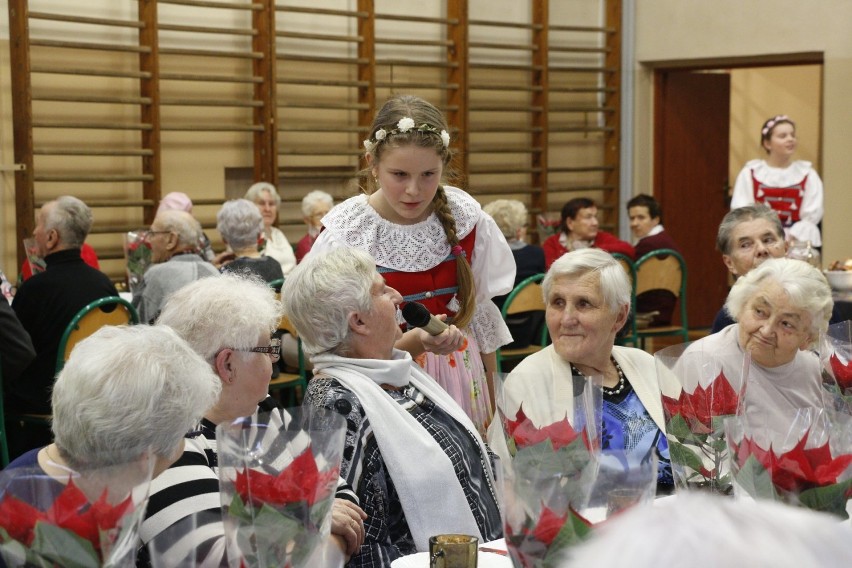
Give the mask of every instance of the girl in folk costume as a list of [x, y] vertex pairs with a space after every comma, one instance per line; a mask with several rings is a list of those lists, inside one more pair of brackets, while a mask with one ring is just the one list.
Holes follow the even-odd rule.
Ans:
[[785, 228], [787, 239], [803, 242], [810, 241], [813, 246], [821, 246], [821, 236], [818, 226], [823, 216], [823, 183], [809, 161], [791, 159], [797, 147], [795, 124], [785, 115], [778, 115], [766, 121], [761, 130], [761, 144], [768, 155], [766, 160], [750, 160], [737, 177], [733, 191], [731, 205], [732, 209], [752, 204], [756, 202], [765, 204], [777, 212]]
[[[335, 246], [351, 246], [369, 252], [387, 283], [403, 295], [403, 302], [415, 301], [424, 304], [433, 316], [451, 316], [453, 325], [439, 336], [431, 337], [419, 328], [407, 331], [396, 347], [410, 352], [433, 378], [460, 404], [482, 432], [492, 418], [491, 374], [496, 368], [495, 350], [513, 340], [491, 298], [511, 291], [516, 270], [512, 252], [493, 219], [482, 211], [477, 201], [461, 189], [441, 184], [452, 158], [447, 122], [439, 110], [425, 100], [405, 94], [391, 98], [378, 112], [364, 145], [367, 168], [359, 174], [363, 193], [336, 206], [322, 219], [324, 229], [315, 242], [311, 254]], [[398, 311], [399, 324], [405, 324]]]

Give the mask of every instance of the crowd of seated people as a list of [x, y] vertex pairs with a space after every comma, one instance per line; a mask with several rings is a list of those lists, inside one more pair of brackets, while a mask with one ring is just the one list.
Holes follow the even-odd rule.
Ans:
[[[78, 344], [61, 373], [55, 377], [58, 341], [68, 322], [87, 302], [118, 293], [108, 277], [86, 263], [81, 251], [92, 224], [91, 210], [77, 198], [63, 196], [41, 206], [33, 236], [47, 269], [24, 280], [10, 307], [0, 300], [0, 359], [6, 408], [52, 416], [50, 428], [24, 423], [7, 424], [13, 469], [34, 468], [55, 481], [58, 492], [71, 471], [91, 493], [117, 463], [128, 490], [139, 481], [140, 462], [150, 462], [153, 479], [140, 535], [138, 566], [153, 565], [150, 549], [176, 527], [192, 527], [198, 565], [224, 565], [227, 545], [218, 478], [217, 425], [265, 412], [283, 425], [289, 416], [269, 394], [269, 382], [282, 350], [275, 333], [285, 312], [295, 327], [314, 371], [302, 404], [342, 415], [347, 420], [343, 459], [331, 514], [330, 539], [348, 567], [388, 566], [402, 556], [427, 550], [430, 535], [446, 533], [472, 534], [484, 542], [502, 538], [497, 463], [512, 459], [502, 420], [492, 420], [493, 384], [471, 382], [484, 412], [478, 412], [438, 380], [434, 359], [450, 367], [470, 364], [468, 341], [507, 345], [493, 309], [507, 296], [489, 297], [535, 274], [543, 274], [544, 320], [552, 344], [521, 361], [501, 386], [503, 411], [521, 411], [536, 425], [551, 424], [570, 415], [571, 401], [592, 377], [602, 378], [601, 451], [623, 451], [640, 461], [656, 461], [658, 493], [669, 493], [675, 485], [655, 362], [647, 351], [616, 345], [632, 308], [647, 312], [648, 297], [631, 306], [631, 280], [611, 252], [636, 259], [657, 249], [680, 249], [663, 227], [661, 206], [649, 195], [638, 195], [626, 203], [635, 245], [600, 230], [596, 203], [585, 197], [569, 200], [561, 210], [560, 231], [539, 245], [527, 243], [528, 211], [520, 200], [496, 200], [482, 208], [463, 191], [438, 185], [415, 217], [393, 191], [392, 174], [415, 155], [439, 169], [452, 157], [441, 123], [408, 127], [376, 124], [366, 146], [371, 169], [386, 184], [336, 207], [330, 195], [317, 191], [306, 195], [301, 210], [308, 229], [296, 252], [276, 225], [280, 197], [273, 184], [253, 184], [244, 198], [225, 202], [217, 214], [217, 228], [228, 251], [214, 256], [185, 194], [168, 194], [144, 238], [154, 260], [132, 297], [143, 325], [103, 328]], [[825, 406], [820, 362], [813, 350], [831, 317], [833, 300], [823, 273], [801, 261], [783, 258], [788, 246], [777, 214], [762, 204], [734, 208], [721, 220], [716, 242], [724, 264], [736, 280], [710, 334], [689, 348], [713, 352], [734, 376], [747, 353], [753, 361], [750, 412]], [[349, 242], [380, 209], [376, 235], [391, 226], [397, 236], [423, 224], [426, 244], [438, 238], [436, 280], [453, 284], [442, 306], [470, 318], [472, 328], [457, 319], [433, 334], [404, 323], [399, 309], [407, 300], [389, 282], [407, 281], [375, 258], [391, 259], [393, 238], [363, 250]], [[612, 534], [625, 535], [615, 524], [565, 560], [565, 567], [603, 558]], [[483, 376], [491, 358], [477, 345], [476, 371]], [[419, 107], [420, 98], [394, 98], [402, 109]], [[284, 278], [280, 302], [267, 283]], [[500, 275], [500, 286], [486, 286], [482, 274]], [[709, 503], [723, 515], [736, 516], [735, 510]], [[783, 427], [781, 413], [766, 424]], [[422, 250], [405, 250], [407, 262]], [[333, 229], [322, 235], [324, 218]], [[673, 303], [660, 313], [671, 318]], [[515, 340], [522, 331], [507, 326]]]

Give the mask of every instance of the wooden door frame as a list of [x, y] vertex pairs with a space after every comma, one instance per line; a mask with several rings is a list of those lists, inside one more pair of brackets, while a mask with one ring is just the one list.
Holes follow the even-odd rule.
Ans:
[[[802, 52], [804, 53], [781, 54], [762, 56], [751, 56], [646, 62], [644, 63], [653, 70], [653, 107], [652, 111], [653, 145], [651, 160], [652, 168], [653, 194], [655, 198], [660, 199], [659, 187], [662, 181], [662, 168], [658, 167], [662, 150], [663, 140], [661, 123], [662, 117], [658, 111], [662, 106], [663, 89], [662, 85], [663, 77], [669, 72], [688, 72], [770, 67], [779, 67], [803, 65], [820, 65], [820, 97], [824, 96], [824, 54], [820, 52]], [[819, 163], [815, 166], [821, 170], [823, 129], [822, 99], [820, 102], [817, 149]], [[730, 140], [727, 144], [730, 152]]]
[[[661, 109], [662, 99], [661, 81], [665, 73], [675, 71], [707, 71], [725, 69], [729, 70], [733, 69], [806, 65], [818, 65], [824, 70], [824, 52], [803, 52], [799, 53], [763, 55], [759, 56], [744, 56], [698, 59], [659, 61], [645, 64], [653, 70], [653, 109]], [[656, 111], [652, 110], [653, 124], [652, 178], [654, 186], [654, 198], [658, 197], [656, 188], [660, 185], [659, 170], [656, 166], [662, 142], [661, 136], [660, 119]], [[823, 126], [822, 105], [820, 105], [818, 140], [819, 163], [815, 164], [818, 170], [822, 170], [822, 137]], [[824, 73], [820, 73], [820, 94], [824, 93]]]

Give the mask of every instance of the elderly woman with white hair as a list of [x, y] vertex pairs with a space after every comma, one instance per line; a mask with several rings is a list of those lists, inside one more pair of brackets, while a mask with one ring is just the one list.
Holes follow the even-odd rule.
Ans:
[[117, 327], [107, 325], [76, 345], [52, 389], [52, 428], [55, 442], [22, 455], [8, 466], [9, 470], [26, 467], [39, 469], [55, 480], [58, 491], [74, 475], [74, 483], [95, 501], [107, 485], [117, 494], [125, 494], [136, 485], [145, 481], [149, 470], [156, 476], [165, 470], [181, 455], [185, 435], [216, 400], [221, 388], [208, 363], [171, 329], [145, 326]]
[[221, 272], [248, 273], [255, 274], [267, 282], [284, 278], [280, 263], [273, 258], [261, 255], [258, 249], [258, 241], [264, 230], [263, 218], [257, 206], [247, 199], [228, 200], [217, 213], [217, 228], [226, 244], [230, 247], [234, 254], [235, 259], [221, 267]]
[[347, 566], [359, 567], [385, 567], [402, 555], [428, 550], [428, 537], [446, 532], [478, 535], [483, 542], [503, 536], [490, 455], [471, 420], [454, 400], [404, 352], [393, 347], [402, 334], [395, 315], [403, 297], [385, 283], [370, 255], [359, 250], [342, 247], [311, 254], [288, 276], [281, 294], [286, 313], [297, 329], [316, 370], [303, 404], [333, 410], [347, 418], [347, 433], [341, 473], [354, 488], [366, 513], [366, 541]]
[[[512, 419], [522, 404], [526, 416], [539, 428], [562, 420], [572, 412], [577, 378], [603, 377], [602, 451], [627, 451], [639, 461], [656, 454], [659, 460], [658, 488], [668, 491], [673, 485], [663, 412], [653, 356], [642, 350], [614, 345], [617, 333], [626, 322], [630, 310], [631, 286], [623, 267], [608, 253], [600, 249], [588, 248], [566, 253], [552, 264], [542, 283], [546, 312], [545, 317], [552, 344], [522, 361], [506, 379], [503, 390], [508, 418]], [[508, 457], [504, 435], [498, 420], [489, 429], [489, 440], [499, 455]]]
[[694, 342], [687, 350], [702, 350], [717, 356], [728, 379], [739, 377], [744, 355], [748, 352], [753, 363], [749, 370], [749, 383], [746, 395], [749, 409], [759, 411], [794, 411], [799, 408], [823, 407], [823, 390], [821, 386], [821, 368], [818, 355], [811, 351], [827, 328], [833, 305], [831, 290], [822, 272], [804, 261], [782, 258], [768, 259], [736, 281], [727, 298], [725, 308], [736, 322], [713, 334]]
[[331, 195], [321, 190], [314, 190], [304, 196], [301, 203], [301, 208], [304, 222], [307, 226], [307, 233], [297, 244], [295, 252], [297, 262], [300, 262], [312, 248], [314, 242], [322, 229], [322, 225], [321, 220], [331, 209], [335, 205]]
[[[282, 314], [281, 305], [272, 289], [256, 278], [225, 273], [219, 278], [203, 279], [188, 285], [173, 294], [164, 307], [156, 325], [172, 327], [208, 364], [221, 382], [221, 394], [205, 413], [195, 430], [195, 436], [187, 440], [183, 456], [154, 482], [141, 534], [144, 543], [148, 543], [175, 526], [197, 524], [194, 542], [199, 552], [197, 560], [204, 565], [218, 565], [226, 559], [224, 528], [222, 522], [218, 477], [218, 460], [215, 431], [217, 425], [252, 415], [260, 409], [274, 413], [279, 412], [268, 395], [273, 363], [279, 359], [279, 343], [272, 338]], [[363, 537], [362, 513], [351, 490], [344, 486], [338, 488], [332, 519], [332, 533], [340, 538], [343, 550], [349, 555], [358, 548]]]
[[256, 204], [260, 211], [263, 218], [264, 227], [265, 247], [261, 255], [274, 258], [280, 265], [284, 275], [288, 274], [296, 264], [296, 260], [293, 249], [283, 232], [274, 226], [276, 222], [281, 199], [275, 186], [267, 182], [257, 182], [249, 187], [244, 198]]

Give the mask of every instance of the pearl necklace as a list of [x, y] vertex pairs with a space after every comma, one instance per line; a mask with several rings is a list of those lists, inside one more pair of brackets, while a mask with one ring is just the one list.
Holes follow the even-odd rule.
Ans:
[[[602, 391], [605, 396], [611, 397], [616, 396], [622, 393], [626, 387], [626, 379], [622, 369], [612, 355], [610, 359], [616, 370], [619, 378], [616, 386], [612, 388], [606, 387], [602, 387]], [[580, 376], [585, 376], [572, 362], [570, 365], [573, 373]]]

